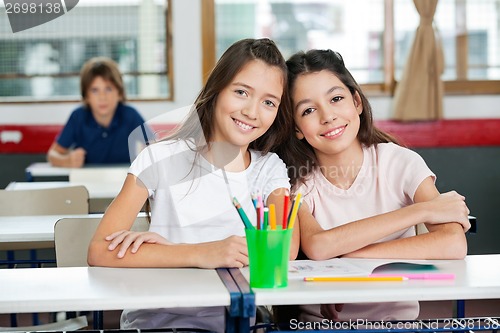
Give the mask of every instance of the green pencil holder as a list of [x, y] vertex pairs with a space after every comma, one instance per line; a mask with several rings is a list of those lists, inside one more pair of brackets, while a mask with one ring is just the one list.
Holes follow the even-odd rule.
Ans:
[[288, 266], [291, 240], [293, 229], [279, 230], [267, 230], [245, 229], [246, 234], [249, 258], [250, 278], [250, 286], [253, 288], [279, 288], [288, 286]]

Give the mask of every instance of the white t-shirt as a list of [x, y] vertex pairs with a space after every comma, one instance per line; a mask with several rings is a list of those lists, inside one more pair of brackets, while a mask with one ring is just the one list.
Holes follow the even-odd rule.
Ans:
[[[350, 222], [396, 210], [412, 204], [416, 190], [423, 180], [430, 176], [436, 178], [423, 159], [415, 152], [392, 143], [384, 143], [363, 148], [363, 164], [354, 182], [348, 190], [341, 189], [330, 183], [319, 170], [315, 171], [298, 190], [304, 195], [304, 200], [310, 208], [312, 213], [323, 229], [327, 230]], [[386, 303], [346, 304], [339, 314], [339, 320], [359, 319], [374, 320], [395, 320], [414, 319], [418, 316], [419, 310], [418, 302], [392, 302]], [[317, 320], [322, 318], [319, 311], [319, 305], [314, 306], [302, 306], [304, 320]], [[408, 237], [415, 235], [415, 229], [411, 227], [383, 238], [379, 242]], [[329, 172], [352, 172], [352, 170], [335, 170]]]
[[[157, 233], [174, 243], [197, 243], [221, 240], [233, 235], [245, 236], [244, 226], [232, 202], [232, 198], [236, 197], [244, 209], [252, 223], [256, 225], [256, 215], [251, 199], [251, 193], [257, 190], [266, 197], [277, 188], [290, 188], [285, 164], [275, 153], [263, 155], [257, 151], [250, 150], [251, 160], [249, 167], [244, 172], [224, 172], [211, 164], [199, 154], [192, 150], [194, 144], [188, 141], [178, 140], [160, 142], [146, 147], [132, 163], [129, 172], [139, 178], [148, 189], [151, 208], [151, 224], [149, 230]], [[200, 328], [224, 332], [224, 307], [205, 307], [200, 308], [151, 309], [147, 310], [125, 310], [122, 315], [122, 328]]]

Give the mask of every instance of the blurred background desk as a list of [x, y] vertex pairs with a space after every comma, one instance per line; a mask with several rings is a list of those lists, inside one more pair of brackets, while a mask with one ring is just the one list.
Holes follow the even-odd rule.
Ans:
[[95, 170], [96, 172], [104, 170], [116, 170], [127, 171], [130, 165], [87, 165], [82, 168], [73, 168], [53, 167], [50, 163], [46, 162], [37, 162], [29, 165], [25, 170], [26, 180], [30, 182], [33, 181], [55, 181], [59, 180], [64, 181], [68, 181], [73, 170]]
[[15, 247], [16, 244], [26, 245], [30, 243], [38, 244], [41, 243], [46, 243], [52, 248], [54, 244], [54, 225], [59, 219], [66, 218], [99, 218], [103, 216], [103, 214], [78, 214], [76, 215], [52, 215], [18, 216], [0, 216], [0, 246], [8, 244]]
[[37, 189], [60, 188], [81, 185], [85, 186], [89, 193], [89, 213], [103, 213], [112, 201], [118, 194], [124, 182], [107, 182], [104, 178], [102, 182], [92, 181], [87, 182], [83, 181], [79, 182], [63, 181], [24, 182], [12, 182], [7, 185], [6, 190], [32, 190]]

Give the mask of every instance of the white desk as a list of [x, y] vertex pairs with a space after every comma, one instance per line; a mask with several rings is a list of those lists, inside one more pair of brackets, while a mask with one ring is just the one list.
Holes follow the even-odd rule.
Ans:
[[160, 308], [167, 307], [222, 306], [230, 306], [230, 294], [219, 277], [215, 270], [192, 269], [145, 269], [89, 267], [77, 267], [73, 268], [42, 268], [6, 269], [0, 270], [0, 313], [54, 312], [63, 311], [80, 311]]
[[50, 163], [46, 162], [37, 162], [30, 165], [25, 169], [26, 177], [28, 181], [32, 181], [34, 177], [68, 177], [71, 169], [70, 168], [54, 167]]
[[[261, 289], [253, 288], [256, 305], [282, 305], [305, 304], [340, 303], [373, 302], [405, 301], [457, 300], [474, 299], [491, 299], [500, 298], [500, 254], [486, 255], [467, 256], [465, 260], [441, 260], [429, 261], [437, 266], [442, 273], [454, 273], [456, 278], [452, 280], [412, 280], [401, 282], [305, 282], [301, 280], [289, 280], [288, 287], [280, 289]], [[367, 260], [372, 261], [377, 259], [356, 259], [360, 261]]]
[[[86, 214], [84, 215], [48, 215], [26, 216], [0, 216], [0, 243], [18, 243], [41, 242], [54, 242], [54, 228], [55, 224], [59, 219], [66, 218], [99, 218], [103, 216], [103, 214]], [[140, 212], [137, 217], [147, 216], [144, 213]]]
[[13, 216], [0, 216], [0, 243], [18, 243], [41, 242], [54, 242], [54, 226], [57, 221], [62, 218], [71, 218], [102, 217], [104, 214], [87, 214], [83, 215], [63, 215]]
[[[26, 181], [32, 181], [36, 178], [51, 177], [56, 177], [69, 178], [71, 172], [75, 168], [70, 168], [56, 167], [47, 162], [37, 162], [30, 165], [25, 169], [26, 177]], [[129, 165], [119, 164], [86, 164], [82, 169], [94, 169], [98, 170], [115, 169], [119, 169], [128, 170]]]
[[46, 181], [41, 182], [10, 182], [5, 189], [8, 190], [27, 190], [42, 189], [57, 188], [82, 185], [86, 187], [89, 193], [89, 199], [112, 199], [116, 197], [121, 189], [123, 183], [113, 182], [80, 182], [58, 181]]

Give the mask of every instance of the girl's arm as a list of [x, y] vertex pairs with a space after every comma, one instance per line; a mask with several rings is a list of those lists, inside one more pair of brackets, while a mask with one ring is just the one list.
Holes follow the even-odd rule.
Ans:
[[[348, 254], [353, 256], [374, 257], [379, 250], [378, 257], [386, 257], [390, 254], [399, 258], [404, 254], [400, 250], [400, 241], [394, 241], [397, 247], [387, 249], [389, 242], [384, 243], [385, 249], [372, 250], [376, 245], [370, 245], [395, 232], [409, 228], [421, 223], [426, 223], [429, 229], [433, 231], [440, 230], [450, 230], [450, 225], [437, 226], [441, 224], [456, 221], [456, 227], [452, 227], [452, 236], [446, 231], [446, 238], [455, 240], [461, 238], [453, 234], [460, 229], [463, 238], [463, 229], [467, 230], [470, 226], [467, 216], [469, 212], [462, 196], [454, 192], [439, 195], [430, 176], [422, 182], [416, 192], [414, 199], [416, 203], [412, 205], [390, 212], [356, 221], [324, 231], [311, 214], [307, 205], [303, 205], [299, 211], [299, 217], [301, 224], [301, 238], [303, 251], [310, 259], [321, 260]], [[418, 252], [413, 248], [406, 252], [416, 259]], [[458, 241], [459, 253], [463, 247], [463, 241]], [[418, 242], [419, 251], [424, 247], [429, 246]], [[436, 236], [427, 235], [424, 239]], [[354, 252], [361, 249], [366, 252]], [[409, 243], [409, 247], [413, 244]]]
[[234, 236], [220, 241], [196, 244], [153, 244], [145, 243], [141, 244], [140, 250], [135, 253], [131, 253], [131, 247], [127, 247], [127, 252], [123, 257], [119, 257], [120, 246], [109, 251], [110, 242], [104, 238], [120, 230], [129, 230], [148, 196], [148, 191], [136, 177], [130, 174], [126, 178], [123, 188], [107, 210], [89, 246], [88, 259], [89, 265], [94, 266], [121, 267], [197, 267], [204, 268], [227, 267], [242, 267], [248, 264], [248, 259], [245, 238]]
[[[277, 220], [277, 224], [281, 225], [283, 213], [284, 199], [285, 194], [289, 194], [289, 190], [284, 188], [280, 188], [273, 191], [269, 196], [267, 200], [267, 205], [271, 204], [275, 204]], [[300, 243], [300, 231], [298, 218], [295, 222], [292, 237], [290, 251], [290, 260], [295, 260], [298, 254]]]
[[[425, 223], [429, 232], [412, 237], [393, 240], [381, 243], [372, 244], [344, 256], [351, 257], [390, 258], [413, 259], [463, 259], [467, 253], [467, 244], [464, 232], [464, 229], [460, 223], [453, 223], [451, 219], [451, 223], [441, 224], [433, 224]], [[431, 179], [426, 179], [421, 184], [416, 191], [414, 199], [416, 203], [430, 201], [440, 195]], [[431, 214], [440, 208], [436, 207], [430, 210]], [[467, 214], [469, 213], [467, 208]]]

